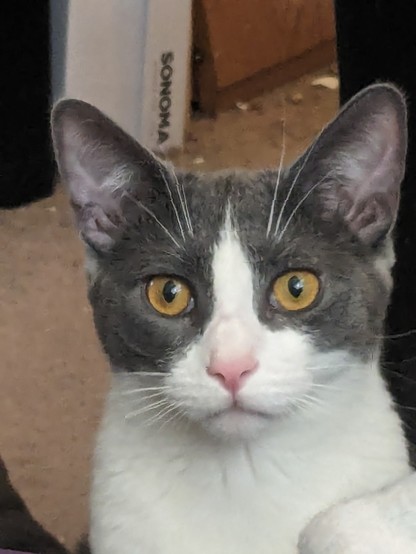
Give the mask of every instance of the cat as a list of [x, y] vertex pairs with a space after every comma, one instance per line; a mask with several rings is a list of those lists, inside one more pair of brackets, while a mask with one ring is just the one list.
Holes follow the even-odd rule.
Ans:
[[391, 270], [394, 260], [392, 237], [406, 157], [406, 106], [403, 94], [391, 84], [375, 84], [360, 93], [348, 103], [292, 166], [255, 171], [236, 170], [202, 174], [177, 169], [153, 155], [94, 107], [80, 100], [63, 99], [52, 110], [52, 133], [57, 165], [73, 206], [76, 223], [85, 245], [89, 295], [97, 332], [112, 369], [112, 383], [97, 441], [92, 482], [90, 538], [92, 554], [296, 554], [416, 553], [416, 485], [401, 424], [380, 371], [380, 354], [385, 313], [392, 285]]

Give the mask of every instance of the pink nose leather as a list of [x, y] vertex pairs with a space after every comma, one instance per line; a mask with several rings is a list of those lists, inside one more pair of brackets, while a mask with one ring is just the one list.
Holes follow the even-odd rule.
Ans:
[[223, 386], [229, 391], [234, 394], [240, 389], [245, 379], [257, 369], [258, 363], [254, 356], [250, 355], [246, 355], [246, 356], [236, 359], [229, 360], [213, 359], [207, 370], [208, 374], [214, 377], [217, 377]]

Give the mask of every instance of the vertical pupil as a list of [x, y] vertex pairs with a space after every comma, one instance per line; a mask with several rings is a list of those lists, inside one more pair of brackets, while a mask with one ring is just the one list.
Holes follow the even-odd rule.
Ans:
[[167, 303], [170, 303], [174, 301], [179, 291], [180, 286], [179, 288], [178, 285], [173, 281], [171, 280], [166, 282], [163, 288], [162, 294], [164, 299]]
[[291, 295], [295, 298], [299, 298], [299, 297], [302, 293], [304, 289], [304, 284], [303, 279], [300, 278], [296, 276], [293, 276], [289, 279], [288, 284], [288, 289]]

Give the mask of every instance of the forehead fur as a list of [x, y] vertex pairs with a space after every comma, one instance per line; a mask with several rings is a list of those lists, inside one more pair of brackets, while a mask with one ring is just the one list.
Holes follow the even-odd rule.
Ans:
[[[185, 257], [199, 250], [207, 254], [217, 240], [228, 213], [244, 247], [254, 254], [261, 254], [267, 258], [267, 251], [291, 251], [294, 256], [297, 250], [318, 250], [323, 243], [336, 253], [343, 249], [347, 256], [355, 256], [360, 259], [375, 256], [377, 249], [363, 245], [353, 237], [342, 217], [334, 211], [330, 220], [322, 217], [323, 208], [321, 200], [317, 194], [305, 194], [314, 182], [314, 176], [306, 174], [299, 180], [296, 187], [292, 188], [293, 180], [297, 174], [296, 168], [291, 168], [282, 175], [276, 191], [278, 170], [267, 170], [252, 172], [234, 170], [209, 174], [178, 173], [177, 177], [186, 200], [186, 208], [192, 229], [188, 229], [181, 198], [176, 195], [171, 197], [167, 191], [158, 191], [154, 197], [148, 196], [146, 204], [154, 216], [150, 216], [132, 202], [126, 211], [128, 223], [120, 249], [152, 248], [152, 240], [156, 251], [161, 247]], [[266, 232], [271, 220], [270, 233]]]

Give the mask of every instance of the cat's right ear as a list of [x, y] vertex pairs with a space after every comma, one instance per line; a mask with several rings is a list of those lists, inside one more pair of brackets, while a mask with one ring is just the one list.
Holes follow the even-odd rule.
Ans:
[[109, 250], [121, 235], [126, 223], [123, 211], [123, 206], [127, 197], [142, 200], [151, 186], [162, 178], [166, 167], [156, 158], [95, 107], [83, 101], [67, 99], [57, 103], [52, 112], [51, 122], [54, 151], [61, 178], [67, 188], [74, 211], [81, 236], [90, 246], [99, 251]]
[[347, 103], [333, 121], [329, 123], [312, 145], [294, 166], [295, 175], [302, 175], [303, 186], [307, 195], [316, 187], [315, 197], [319, 199], [319, 209], [322, 219], [331, 220], [336, 216], [340, 216], [353, 235], [364, 244], [374, 247], [382, 243], [390, 233], [394, 225], [399, 205], [400, 187], [405, 171], [407, 143], [407, 122], [406, 103], [403, 95], [393, 84], [374, 84], [360, 92]]

